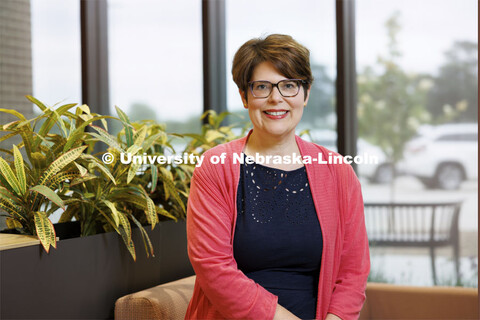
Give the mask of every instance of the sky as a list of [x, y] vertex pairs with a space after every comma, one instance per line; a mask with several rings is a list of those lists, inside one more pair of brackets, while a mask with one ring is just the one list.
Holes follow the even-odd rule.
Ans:
[[[193, 0], [168, 1], [164, 0], [150, 1], [108, 0], [110, 100], [111, 110], [116, 104], [128, 112], [134, 103], [144, 103], [155, 109], [158, 120], [182, 120], [200, 113], [203, 107], [202, 88], [203, 84], [201, 22], [201, 1]], [[368, 65], [375, 65], [378, 56], [386, 51], [387, 40], [384, 23], [397, 9], [400, 13], [400, 21], [403, 27], [399, 37], [399, 44], [403, 54], [400, 62], [403, 68], [411, 72], [427, 72], [435, 74], [444, 61], [444, 52], [457, 40], [478, 41], [478, 1], [471, 0], [357, 0], [356, 5], [356, 46], [358, 70]], [[236, 50], [245, 40], [271, 33], [288, 33], [310, 49], [312, 62], [325, 65], [330, 76], [335, 78], [335, 1], [301, 0], [294, 1], [278, 0], [226, 0], [227, 104], [231, 111], [242, 107], [236, 86], [231, 79], [231, 61]], [[81, 102], [81, 74], [79, 0], [32, 0], [32, 20], [34, 96], [51, 105], [60, 102]]]

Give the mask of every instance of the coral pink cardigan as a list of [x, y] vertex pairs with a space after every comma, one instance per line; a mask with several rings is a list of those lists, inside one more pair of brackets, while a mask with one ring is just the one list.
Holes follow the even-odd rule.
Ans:
[[[187, 212], [188, 254], [196, 275], [194, 291], [185, 318], [192, 319], [273, 319], [276, 310], [277, 297], [250, 279], [238, 268], [233, 256], [233, 240], [237, 213], [236, 206], [236, 198], [240, 172], [240, 164], [233, 162], [232, 153], [242, 153], [248, 136], [213, 148], [207, 151], [202, 165], [195, 170], [192, 180]], [[328, 313], [333, 313], [343, 319], [357, 319], [365, 298], [365, 288], [370, 266], [368, 241], [366, 233], [360, 184], [351, 166], [347, 164], [305, 164], [314, 203], [323, 234], [323, 248], [318, 287], [316, 319], [324, 319]], [[303, 140], [296, 135], [296, 142], [302, 156], [310, 155], [315, 159], [322, 152], [324, 161], [330, 151], [323, 147]], [[223, 164], [212, 164], [222, 153], [227, 154]]]

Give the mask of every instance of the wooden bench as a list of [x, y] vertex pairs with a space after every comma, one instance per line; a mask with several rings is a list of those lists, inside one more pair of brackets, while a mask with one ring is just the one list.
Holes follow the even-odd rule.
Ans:
[[367, 232], [370, 245], [380, 247], [422, 247], [429, 248], [430, 252], [433, 282], [436, 286], [437, 282], [435, 264], [435, 249], [439, 247], [452, 246], [454, 259], [457, 284], [460, 280], [459, 251], [459, 225], [458, 225], [461, 202], [449, 202], [447, 203], [365, 203], [365, 215]]

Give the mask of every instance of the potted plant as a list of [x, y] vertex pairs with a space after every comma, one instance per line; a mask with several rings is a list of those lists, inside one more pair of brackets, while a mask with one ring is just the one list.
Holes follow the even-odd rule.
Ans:
[[[167, 134], [163, 125], [147, 121], [131, 123], [126, 114], [117, 108], [118, 118], [91, 113], [88, 107], [84, 105], [70, 111], [75, 105], [69, 104], [54, 109], [48, 108], [33, 97], [26, 97], [41, 109], [42, 114], [30, 120], [14, 110], [0, 110], [14, 115], [19, 119], [0, 127], [5, 134], [0, 141], [19, 135], [23, 141], [9, 150], [1, 150], [4, 154], [0, 161], [0, 208], [6, 212], [8, 226], [22, 233], [37, 235], [48, 255], [33, 246], [0, 252], [0, 260], [5, 261], [0, 272], [2, 299], [1, 317], [83, 317], [108, 318], [113, 315], [113, 302], [121, 295], [192, 274], [186, 253], [185, 223], [160, 222], [162, 220], [182, 220], [185, 216], [190, 181], [194, 164], [169, 164], [127, 165], [118, 161], [106, 164], [98, 159], [99, 154], [92, 154], [96, 144], [106, 143], [108, 152], [117, 157], [122, 152], [130, 152], [134, 155], [158, 155], [176, 152], [170, 143], [171, 138], [184, 136]], [[235, 138], [230, 127], [221, 127], [221, 120], [226, 114], [217, 115], [211, 112], [208, 124], [203, 127], [201, 134], [186, 136], [191, 140], [184, 151], [198, 154], [215, 145]], [[84, 237], [56, 241], [55, 227], [48, 217], [58, 210], [64, 210], [59, 222], [76, 220]], [[107, 118], [122, 122], [123, 128], [116, 137], [108, 133]], [[134, 245], [142, 238], [147, 254], [136, 256]], [[78, 307], [86, 297], [92, 298], [88, 308]], [[65, 282], [69, 282], [72, 289], [67, 295], [63, 293]], [[159, 254], [147, 260], [155, 251]], [[39, 278], [47, 281], [43, 286]], [[49, 250], [52, 245], [58, 250]], [[55, 301], [55, 308], [49, 301]], [[153, 228], [143, 228], [148, 224]]]

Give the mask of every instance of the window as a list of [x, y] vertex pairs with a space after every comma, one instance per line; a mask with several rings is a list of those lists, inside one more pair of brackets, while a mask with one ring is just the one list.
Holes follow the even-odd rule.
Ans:
[[192, 0], [175, 2], [108, 0], [109, 36], [109, 72], [111, 113], [117, 115], [114, 106], [118, 106], [126, 112], [132, 120], [150, 119], [167, 124], [167, 132], [187, 132], [198, 131], [200, 126], [200, 116], [203, 110], [203, 103], [201, 2]]
[[[478, 139], [470, 139], [471, 143], [457, 143], [464, 130], [478, 125], [471, 121], [478, 118], [478, 45], [477, 41], [478, 17], [478, 1], [427, 0], [419, 2], [410, 0], [397, 1], [363, 0], [357, 1], [356, 32], [359, 139], [366, 141], [380, 152], [381, 162], [374, 168], [363, 170], [359, 167], [365, 202], [436, 203], [465, 199], [461, 206], [459, 225], [461, 243], [472, 244], [460, 248], [460, 285], [477, 286], [478, 265], [477, 242], [478, 208], [477, 193]], [[408, 250], [372, 247], [372, 273], [374, 280], [417, 285], [430, 285], [434, 282], [427, 249]], [[457, 284], [451, 250], [437, 250], [436, 266], [437, 284], [450, 285]], [[443, 136], [441, 146], [423, 133], [442, 131], [449, 134]]]
[[80, 7], [79, 1], [71, 1], [53, 0], [49, 1], [31, 0], [32, 60], [33, 86], [33, 96], [48, 105], [52, 106], [58, 103], [62, 104], [69, 103], [81, 103], [81, 62]]

